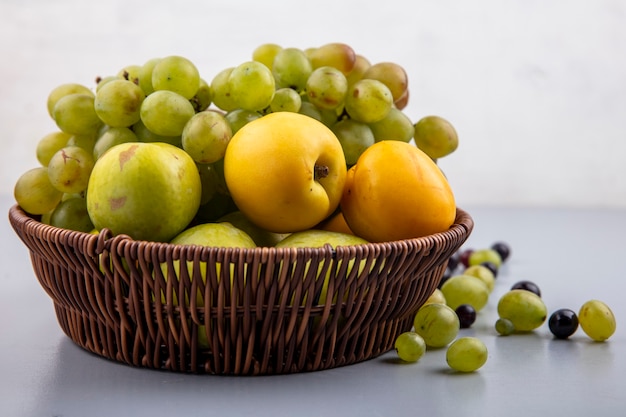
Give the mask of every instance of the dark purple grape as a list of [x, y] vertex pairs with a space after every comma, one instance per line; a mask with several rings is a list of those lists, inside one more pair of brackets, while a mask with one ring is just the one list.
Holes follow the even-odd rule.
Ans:
[[550, 330], [555, 337], [561, 339], [566, 339], [570, 336], [575, 333], [578, 327], [579, 323], [576, 313], [569, 309], [558, 309], [550, 317], [548, 322]]
[[472, 305], [468, 304], [461, 304], [455, 310], [460, 322], [460, 328], [469, 328], [475, 322], [476, 318], [476, 311]]
[[447, 267], [450, 271], [455, 271], [458, 266], [460, 262], [460, 255], [457, 251], [449, 258], [448, 262]]
[[490, 270], [493, 274], [495, 279], [496, 278], [497, 278], [498, 273], [498, 269], [497, 265], [492, 262], [484, 262], [480, 264], [480, 265], [484, 266]]
[[474, 250], [472, 249], [463, 249], [459, 254], [459, 261], [466, 269], [469, 265], [469, 258], [471, 254], [472, 254]]
[[502, 262], [504, 262], [510, 257], [511, 251], [510, 246], [504, 242], [495, 242], [491, 247], [491, 249], [495, 250], [500, 255]]
[[541, 297], [541, 293], [540, 289], [535, 283], [531, 281], [524, 280], [516, 283], [511, 287], [511, 290], [518, 289], [526, 290], [534, 293], [538, 296]]

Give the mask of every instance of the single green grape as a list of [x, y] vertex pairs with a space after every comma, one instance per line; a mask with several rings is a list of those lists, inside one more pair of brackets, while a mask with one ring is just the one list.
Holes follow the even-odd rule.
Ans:
[[115, 80], [109, 82], [97, 91], [94, 103], [96, 113], [101, 120], [107, 125], [113, 127], [128, 127], [139, 121], [141, 104], [145, 98], [144, 92], [138, 85], [131, 81], [123, 80]]
[[141, 106], [140, 113], [141, 120], [147, 129], [156, 134], [162, 136], [179, 136], [181, 135], [185, 125], [196, 112], [188, 99], [172, 91], [166, 90], [159, 90], [154, 92], [145, 98]]
[[150, 59], [144, 63], [139, 71], [139, 81], [138, 85], [143, 91], [145, 95], [148, 95], [155, 91], [152, 82], [152, 76], [153, 70], [157, 63], [160, 62], [161, 58], [156, 57]]
[[164, 90], [175, 92], [188, 100], [194, 97], [200, 85], [200, 75], [196, 66], [187, 58], [180, 56], [169, 56], [159, 60], [154, 66], [152, 70], [152, 86], [155, 91]]
[[547, 307], [541, 298], [530, 291], [519, 289], [509, 291], [502, 295], [498, 302], [497, 309], [499, 317], [510, 320], [513, 324], [516, 331], [523, 332], [531, 331], [541, 326], [545, 321], [547, 317]]
[[252, 111], [261, 111], [269, 106], [275, 94], [275, 81], [271, 71], [266, 66], [259, 62], [255, 61], [249, 61], [239, 65], [233, 69], [229, 76], [228, 81], [231, 96], [235, 104], [240, 108]]
[[413, 138], [414, 132], [414, 126], [412, 122], [405, 113], [392, 106], [387, 116], [380, 120], [369, 124], [371, 130], [377, 143], [383, 140], [396, 140], [404, 142], [408, 142]]
[[345, 109], [350, 117], [358, 121], [365, 123], [373, 123], [384, 119], [388, 114], [393, 105], [393, 101], [391, 93], [387, 87], [380, 81], [368, 79], [362, 79], [349, 87], [345, 101]]
[[367, 70], [371, 65], [370, 61], [362, 55], [356, 53], [355, 58], [354, 65], [351, 71], [346, 75], [347, 79], [349, 85], [353, 85], [357, 81], [361, 80]]
[[473, 251], [470, 255], [468, 261], [468, 266], [477, 265], [487, 262], [492, 262], [498, 269], [502, 264], [502, 260], [498, 252], [492, 249], [479, 249]]
[[579, 323], [584, 332], [594, 341], [601, 342], [610, 338], [614, 333], [616, 329], [616, 320], [613, 312], [607, 304], [599, 300], [589, 300], [582, 305], [579, 311], [578, 317]]
[[324, 66], [316, 69], [311, 73], [306, 83], [306, 93], [310, 102], [320, 109], [335, 109], [343, 104], [348, 90], [348, 82], [344, 74], [336, 68], [328, 66]]
[[92, 153], [78, 146], [66, 146], [54, 154], [48, 165], [48, 174], [51, 184], [60, 191], [64, 193], [78, 193], [86, 190], [92, 170], [94, 166], [94, 159]]
[[96, 79], [96, 90], [95, 88], [96, 93], [105, 85], [109, 82], [116, 80], [120, 80], [125, 79], [115, 75], [114, 76], [98, 77]]
[[435, 348], [443, 347], [447, 345], [456, 338], [460, 329], [460, 324], [459, 319], [455, 311], [447, 305], [433, 303], [424, 305], [418, 310], [414, 318], [414, 331], [420, 335], [424, 340], [427, 346]]
[[495, 275], [490, 269], [483, 265], [472, 265], [463, 270], [463, 275], [468, 275], [476, 277], [483, 281], [491, 294], [495, 286]]
[[419, 120], [414, 126], [414, 140], [417, 146], [424, 152], [433, 159], [443, 158], [456, 150], [458, 146], [458, 135], [452, 124], [445, 119], [437, 116], [426, 116]]
[[417, 333], [409, 331], [401, 334], [396, 338], [395, 345], [395, 349], [397, 354], [400, 359], [406, 362], [416, 362], [425, 354], [426, 348], [426, 344], [423, 338]]
[[182, 148], [182, 131], [181, 135], [173, 136], [167, 136], [159, 135], [151, 131], [145, 126], [141, 120], [134, 124], [131, 129], [136, 136], [138, 141], [147, 143], [154, 142], [162, 142], [171, 144], [180, 148]]
[[501, 335], [506, 336], [513, 334], [515, 331], [515, 326], [510, 320], [502, 318], [498, 318], [495, 323], [495, 328], [497, 332]]
[[260, 62], [267, 66], [271, 71], [272, 69], [274, 60], [276, 55], [282, 50], [282, 46], [272, 43], [265, 43], [255, 48], [252, 54], [252, 60]]
[[51, 91], [48, 96], [47, 101], [47, 109], [50, 116], [54, 119], [54, 108], [59, 100], [64, 97], [71, 94], [82, 94], [94, 96], [94, 93], [87, 87], [81, 84], [75, 83], [66, 83], [58, 86]]
[[49, 161], [56, 152], [62, 148], [65, 147], [71, 135], [61, 131], [56, 131], [48, 134], [41, 138], [37, 144], [36, 151], [36, 157], [40, 164], [44, 167], [48, 165]]
[[196, 112], [204, 111], [209, 107], [212, 101], [212, 93], [210, 85], [201, 77], [199, 87], [194, 97], [190, 100]]
[[94, 104], [95, 98], [92, 94], [85, 94], [77, 93], [64, 96], [57, 101], [53, 111], [53, 119], [61, 131], [74, 135], [85, 135], [96, 134], [102, 125], [102, 122], [96, 113]]
[[24, 172], [18, 179], [14, 187], [14, 197], [18, 205], [26, 212], [35, 215], [42, 215], [50, 212], [58, 205], [61, 200], [63, 193], [53, 186], [50, 181], [47, 167], [37, 167]]
[[102, 133], [98, 138], [93, 149], [93, 155], [95, 160], [99, 159], [102, 154], [112, 147], [119, 144], [139, 141], [136, 135], [130, 128], [122, 127], [111, 127]]
[[408, 87], [408, 77], [406, 72], [403, 67], [398, 64], [391, 62], [381, 62], [370, 66], [364, 73], [363, 78], [378, 80], [388, 87], [392, 94], [394, 103], [404, 94]]
[[223, 158], [225, 154], [227, 145], [232, 137], [232, 131], [229, 123], [223, 115], [214, 111], [204, 111], [194, 115], [185, 126], [182, 135], [182, 147], [192, 158], [196, 163], [209, 164], [217, 161]]
[[[91, 153], [93, 150], [98, 138], [98, 134], [89, 134], [87, 135], [72, 135], [68, 140], [66, 146], [77, 146]], [[109, 128], [105, 129], [101, 129], [100, 131], [105, 131]]]
[[331, 129], [341, 144], [343, 150], [347, 165], [354, 165], [362, 153], [370, 146], [374, 144], [375, 140], [370, 128], [365, 124], [347, 118], [340, 121], [331, 126]]
[[138, 84], [141, 67], [140, 65], [131, 64], [124, 67], [118, 71], [117, 76], [118, 78], [126, 80]]
[[233, 135], [242, 127], [248, 123], [263, 116], [260, 113], [242, 109], [236, 109], [229, 112], [225, 115], [226, 120], [229, 122]]
[[51, 214], [48, 224], [60, 228], [83, 232], [87, 233], [92, 231], [94, 227], [88, 212], [85, 198], [77, 197], [72, 197], [60, 202], [56, 207]]
[[461, 337], [450, 344], [446, 352], [446, 360], [451, 369], [461, 372], [473, 372], [479, 369], [487, 362], [488, 356], [488, 350], [484, 343], [479, 339], [475, 337]]
[[352, 47], [344, 43], [334, 42], [336, 43], [330, 43], [314, 48], [309, 49], [307, 54], [311, 62], [313, 69], [325, 66], [330, 66], [335, 68], [342, 72], [344, 75], [348, 75], [354, 68], [356, 60], [356, 53]]
[[295, 48], [284, 48], [277, 52], [271, 67], [271, 71], [276, 82], [276, 85], [279, 89], [285, 87], [294, 89], [298, 92], [304, 91], [307, 80], [313, 70], [311, 63], [305, 53], [301, 49]]
[[237, 104], [233, 99], [229, 82], [228, 83], [230, 75], [234, 69], [234, 67], [229, 67], [217, 73], [211, 81], [210, 86], [212, 93], [212, 101], [217, 107], [227, 112], [237, 109]]
[[486, 305], [488, 301], [490, 292], [487, 286], [481, 279], [474, 276], [461, 274], [450, 277], [442, 284], [441, 289], [445, 297], [447, 305], [454, 310], [463, 304], [470, 304], [477, 312], [483, 309]]
[[295, 113], [299, 112], [302, 102], [301, 96], [294, 89], [290, 88], [278, 88], [275, 93], [271, 103], [270, 104], [270, 110], [273, 112], [278, 112], [282, 111], [295, 112]]

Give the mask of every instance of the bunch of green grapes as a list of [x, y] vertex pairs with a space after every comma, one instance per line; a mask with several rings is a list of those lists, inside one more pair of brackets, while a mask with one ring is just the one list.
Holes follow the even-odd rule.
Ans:
[[47, 97], [47, 110], [57, 129], [41, 138], [36, 149], [36, 156], [40, 166], [23, 174], [15, 184], [14, 195], [18, 204], [31, 215], [40, 215], [43, 222], [59, 227], [88, 232], [94, 229], [84, 202], [90, 175], [95, 163], [107, 150], [116, 145], [132, 142], [164, 142], [183, 148], [196, 161], [203, 183], [203, 201], [210, 202], [225, 186], [220, 187], [219, 166], [212, 166], [223, 158], [227, 144], [232, 136], [231, 124], [222, 113], [209, 109], [212, 102], [211, 86], [200, 76], [198, 68], [189, 59], [179, 56], [151, 59], [142, 65], [130, 65], [123, 68], [115, 75], [97, 78], [93, 88], [77, 83], [62, 84], [52, 90]]

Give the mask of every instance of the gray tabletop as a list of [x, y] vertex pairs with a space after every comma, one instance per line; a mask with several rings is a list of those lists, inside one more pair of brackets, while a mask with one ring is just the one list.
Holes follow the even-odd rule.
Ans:
[[[471, 329], [462, 330], [460, 335], [475, 335], [484, 341], [490, 353], [485, 366], [475, 373], [459, 374], [450, 371], [445, 362], [445, 349], [431, 350], [416, 364], [399, 364], [391, 352], [365, 362], [331, 370], [291, 375], [252, 377], [232, 377], [182, 374], [134, 368], [98, 357], [81, 349], [63, 334], [57, 323], [51, 301], [38, 284], [33, 273], [27, 251], [6, 220], [0, 223], [0, 283], [0, 409], [5, 416], [129, 416], [133, 415], [178, 416], [401, 416], [411, 415], [500, 416], [530, 415], [607, 416], [623, 415], [626, 408], [626, 333], [622, 319], [626, 317], [624, 265], [626, 254], [626, 211], [576, 209], [467, 208], [477, 225], [465, 247], [487, 247], [497, 240], [507, 241], [513, 249], [512, 257], [501, 271], [488, 304]], [[610, 305], [618, 321], [617, 331], [607, 343], [594, 343], [580, 330], [566, 342], [552, 338], [546, 323], [533, 333], [506, 337], [498, 336], [494, 328], [497, 298], [522, 278], [538, 283], [550, 312], [560, 308], [578, 309], [588, 299], [600, 299]], [[0, 198], [0, 207], [7, 214], [13, 198], [5, 195]]]

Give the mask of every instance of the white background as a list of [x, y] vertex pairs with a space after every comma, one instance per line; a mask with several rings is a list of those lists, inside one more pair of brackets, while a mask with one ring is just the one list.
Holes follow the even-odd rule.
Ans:
[[347, 43], [372, 62], [393, 61], [405, 66], [410, 78], [411, 101], [405, 112], [414, 120], [433, 113], [450, 120], [459, 133], [460, 145], [456, 153], [439, 161], [454, 188], [459, 206], [532, 206], [626, 208], [626, 35], [626, 3], [622, 0], [533, 0], [325, 1], [209, 1], [114, 0], [93, 2], [74, 0], [0, 0], [0, 194], [11, 194], [18, 175], [37, 164], [34, 147], [40, 138], [56, 128], [46, 113], [46, 95], [57, 85], [71, 81], [91, 85], [96, 76], [112, 75], [128, 64], [142, 64], [150, 58], [175, 54], [185, 56], [197, 64], [204, 79], [210, 80], [220, 70], [249, 60], [254, 47], [266, 42], [302, 48], [338, 41]]

